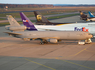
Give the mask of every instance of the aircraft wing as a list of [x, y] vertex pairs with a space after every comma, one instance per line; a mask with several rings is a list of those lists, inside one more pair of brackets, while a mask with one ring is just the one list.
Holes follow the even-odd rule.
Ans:
[[8, 32], [3, 32], [6, 33], [10, 35], [23, 35], [19, 33]]

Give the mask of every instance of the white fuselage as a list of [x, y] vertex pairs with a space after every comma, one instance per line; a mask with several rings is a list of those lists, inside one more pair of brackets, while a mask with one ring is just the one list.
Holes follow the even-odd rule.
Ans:
[[[42, 30], [42, 31], [46, 30], [50, 30], [63, 31], [86, 31], [94, 35], [95, 37], [95, 22], [91, 22], [93, 23], [79, 23], [69, 24], [57, 26], [51, 25], [35, 25], [35, 26], [38, 30]], [[85, 27], [85, 29], [84, 30], [81, 28]]]
[[95, 17], [93, 18], [87, 18], [86, 22], [87, 21], [95, 21]]
[[[20, 31], [18, 32], [13, 32], [13, 34], [11, 33], [14, 37], [24, 38], [28, 38], [33, 39], [34, 37], [34, 39], [38, 38], [45, 39], [62, 39], [66, 40], [64, 39], [69, 40], [83, 40], [87, 39], [92, 38], [92, 35], [91, 34], [87, 32], [77, 31]], [[16, 35], [15, 34], [15, 33], [20, 33]]]

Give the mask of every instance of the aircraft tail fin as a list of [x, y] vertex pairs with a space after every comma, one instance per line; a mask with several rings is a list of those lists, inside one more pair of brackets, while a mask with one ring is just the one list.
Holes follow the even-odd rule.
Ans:
[[80, 16], [82, 20], [87, 20], [87, 15], [85, 15], [81, 10], [80, 12]]
[[34, 11], [34, 12], [37, 22], [49, 22], [46, 18], [41, 15], [40, 12], [36, 11]]
[[27, 18], [23, 12], [20, 12], [20, 15], [22, 19], [23, 23], [27, 28], [27, 30], [34, 31], [34, 30], [37, 31], [37, 30], [33, 23]]
[[90, 17], [95, 17], [93, 14], [94, 13], [91, 13], [90, 11], [88, 12]]
[[10, 26], [20, 26], [20, 24], [10, 15], [6, 15], [7, 18], [10, 24]]

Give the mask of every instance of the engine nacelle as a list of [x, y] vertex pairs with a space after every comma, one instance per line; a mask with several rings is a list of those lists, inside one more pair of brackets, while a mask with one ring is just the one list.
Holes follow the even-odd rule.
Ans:
[[59, 41], [56, 39], [49, 39], [46, 41], [53, 43], [57, 43]]
[[8, 30], [15, 31], [19, 31], [23, 30], [23, 31], [27, 29], [27, 27], [25, 26], [6, 26], [5, 28]]

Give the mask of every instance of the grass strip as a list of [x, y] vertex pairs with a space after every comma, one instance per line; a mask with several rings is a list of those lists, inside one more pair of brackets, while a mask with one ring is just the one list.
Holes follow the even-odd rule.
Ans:
[[[68, 14], [70, 15], [65, 15], [52, 17], [49, 17], [46, 19], [50, 20], [63, 18], [68, 17], [79, 15], [80, 14]], [[9, 22], [5, 22], [7, 23], [0, 23], [0, 27], [1, 26], [9, 25]], [[22, 21], [18, 21], [19, 25], [20, 24], [24, 23]], [[36, 20], [31, 20], [31, 22], [36, 22]]]
[[63, 18], [74, 16], [78, 15], [80, 14], [68, 14], [70, 15], [65, 15], [53, 17], [49, 17], [46, 19], [50, 20]]
[[5, 18], [0, 18], [0, 20], [5, 20]]
[[[9, 22], [5, 22], [7, 23], [0, 23], [0, 26], [10, 25]], [[19, 24], [23, 24], [23, 22], [22, 21], [18, 21]], [[31, 20], [31, 22], [36, 22], [36, 20]]]

